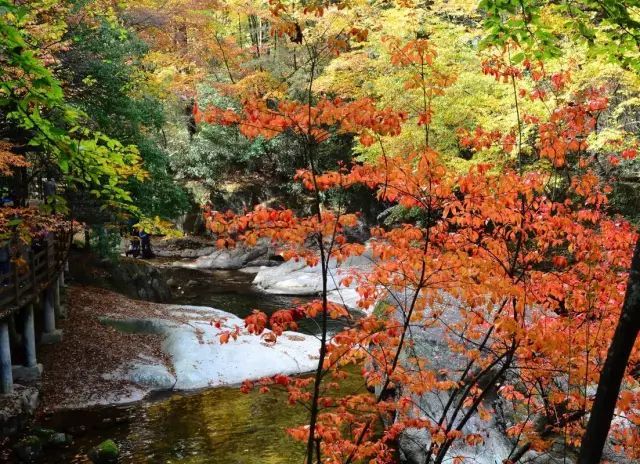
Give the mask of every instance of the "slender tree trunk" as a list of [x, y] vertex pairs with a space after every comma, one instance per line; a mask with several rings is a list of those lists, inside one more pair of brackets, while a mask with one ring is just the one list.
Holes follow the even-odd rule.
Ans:
[[257, 41], [258, 53], [260, 56], [262, 49], [262, 20], [259, 16], [258, 18], [256, 34], [257, 32]]
[[[315, 374], [313, 393], [310, 409], [309, 428], [309, 435], [307, 443], [307, 450], [305, 464], [313, 464], [313, 453], [316, 453], [317, 461], [321, 463], [321, 445], [319, 440], [316, 436], [317, 420], [320, 410], [319, 403], [325, 358], [327, 350], [328, 320], [328, 301], [327, 297], [328, 271], [329, 258], [331, 253], [331, 249], [325, 250], [323, 233], [319, 231], [317, 239], [320, 255], [322, 278], [322, 325], [321, 342], [318, 362]], [[313, 83], [317, 56], [313, 56], [311, 63], [310, 77], [307, 94], [308, 116], [309, 130], [305, 136], [306, 152], [314, 186], [315, 195], [313, 203], [318, 221], [322, 222], [321, 208], [322, 204], [316, 179], [317, 173], [314, 158], [314, 141], [311, 135], [311, 107], [313, 99]]]
[[578, 464], [596, 464], [600, 462], [610, 427], [622, 381], [627, 367], [629, 358], [640, 329], [640, 235], [635, 245], [623, 308], [601, 373], [594, 403], [585, 433], [583, 437], [578, 460]]
[[229, 64], [223, 45], [220, 40], [217, 34], [215, 34], [215, 39], [221, 53], [223, 60], [223, 62], [227, 71], [230, 81], [235, 85], [235, 81], [233, 75], [229, 66]]
[[248, 17], [249, 23], [249, 29], [251, 41], [254, 48], [255, 58], [258, 59], [260, 58], [260, 43], [261, 39], [259, 35], [260, 34], [259, 29], [258, 19], [256, 15], [251, 15]]

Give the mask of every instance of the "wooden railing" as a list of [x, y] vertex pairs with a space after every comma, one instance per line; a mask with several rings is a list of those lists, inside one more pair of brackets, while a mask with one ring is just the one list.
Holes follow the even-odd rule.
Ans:
[[55, 279], [60, 275], [68, 254], [71, 236], [69, 232], [61, 232], [51, 236], [42, 242], [42, 247], [19, 246], [17, 256], [11, 256], [10, 271], [7, 273], [0, 273], [0, 321], [14, 312], [34, 301], [42, 291], [52, 284]]

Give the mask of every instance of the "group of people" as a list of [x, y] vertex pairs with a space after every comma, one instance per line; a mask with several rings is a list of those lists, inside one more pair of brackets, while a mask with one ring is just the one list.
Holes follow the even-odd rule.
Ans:
[[[27, 186], [15, 186], [7, 185], [3, 182], [0, 186], [0, 207], [24, 207], [30, 205], [30, 199]], [[55, 178], [51, 177], [47, 178], [43, 177], [39, 184], [39, 189], [44, 205], [48, 206], [51, 213], [56, 214], [56, 208], [58, 193], [58, 188]]]
[[151, 246], [151, 237], [149, 233], [134, 227], [131, 233], [129, 246], [125, 253], [126, 257], [131, 256], [135, 258], [140, 257], [144, 259], [154, 258], [154, 255]]

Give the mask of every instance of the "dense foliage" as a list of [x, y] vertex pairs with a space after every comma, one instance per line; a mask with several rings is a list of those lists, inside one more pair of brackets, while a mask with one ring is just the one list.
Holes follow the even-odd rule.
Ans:
[[[89, 207], [83, 218], [101, 226], [126, 211], [147, 228], [158, 231], [190, 209], [191, 197], [204, 208], [208, 230], [221, 248], [270, 240], [284, 257], [319, 267], [323, 287], [318, 300], [266, 316], [256, 311], [242, 327], [222, 333], [221, 342], [230, 342], [243, 330], [259, 335], [270, 326], [269, 344], [303, 317], [315, 318], [321, 327], [318, 366], [312, 377], [292, 378], [282, 375], [243, 386], [287, 389], [290, 404], [307, 408], [309, 421], [287, 432], [306, 445], [306, 463], [394, 462], [407, 441], [417, 442], [419, 463], [466, 462], [489, 444], [489, 426], [498, 404], [512, 412], [502, 431], [511, 451], [497, 458], [504, 463], [550, 458], [598, 463], [609, 431], [607, 450], [610, 459], [640, 459], [640, 351], [635, 339], [640, 329], [640, 276], [631, 266], [639, 212], [638, 114], [640, 107], [640, 16], [637, 1], [586, 1], [483, 0], [477, 5], [464, 0], [305, 2], [240, 0], [36, 1], [19, 5], [0, 0], [0, 109], [2, 113], [0, 171], [8, 177], [55, 177], [64, 182], [70, 205]], [[419, 351], [414, 336], [425, 331], [437, 333], [454, 362], [447, 366]], [[330, 280], [357, 294], [363, 317], [354, 317], [345, 305], [328, 301]], [[336, 382], [355, 369], [363, 373], [363, 390], [336, 397]], [[356, 256], [369, 259], [369, 267], [332, 276], [332, 265]], [[344, 330], [328, 332], [328, 319], [342, 319]], [[640, 241], [632, 265], [640, 266]], [[441, 408], [425, 408], [425, 398]]]
[[75, 216], [91, 222], [113, 221], [126, 215], [143, 216], [159, 215], [173, 219], [189, 208], [189, 200], [183, 189], [174, 182], [169, 169], [168, 155], [158, 142], [164, 122], [164, 104], [161, 100], [162, 89], [149, 87], [145, 80], [142, 60], [148, 49], [145, 44], [135, 38], [135, 33], [124, 28], [109, 6], [91, 2], [86, 3], [38, 1], [16, 6], [6, 1], [0, 5], [2, 34], [2, 136], [7, 149], [3, 151], [4, 159], [15, 167], [4, 183], [13, 202], [24, 204], [29, 196], [29, 189], [39, 190], [41, 178], [58, 179], [58, 210], [72, 209]]
[[[637, 362], [638, 303], [632, 275], [620, 321], [635, 231], [617, 212], [636, 218], [621, 191], [621, 173], [634, 171], [637, 137], [624, 119], [622, 95], [635, 95], [637, 87], [633, 66], [634, 48], [620, 47], [611, 69], [606, 48], [617, 38], [612, 28], [634, 26], [609, 10], [588, 14], [597, 5], [584, 3], [576, 25], [568, 24], [564, 7], [524, 2], [482, 2], [481, 11], [464, 20], [434, 14], [442, 4], [423, 10], [405, 4], [385, 9], [361, 4], [336, 8], [314, 5], [301, 9], [279, 2], [261, 17], [274, 30], [269, 45], [257, 48], [218, 89], [236, 97], [241, 105], [196, 107], [196, 122], [236, 130], [250, 140], [273, 140], [285, 134], [296, 139], [305, 167], [294, 176], [309, 193], [310, 211], [259, 206], [246, 214], [208, 212], [208, 223], [222, 247], [268, 239], [280, 247], [286, 259], [299, 259], [320, 267], [323, 287], [319, 301], [275, 313], [270, 318], [258, 311], [247, 319], [245, 330], [259, 334], [268, 326], [278, 335], [304, 317], [320, 317], [322, 346], [315, 376], [298, 380], [281, 376], [257, 382], [264, 392], [272, 386], [287, 388], [291, 404], [303, 404], [309, 409], [309, 422], [288, 432], [306, 444], [306, 462], [389, 462], [403, 441], [421, 449], [411, 462], [473, 461], [473, 449], [487, 446], [495, 394], [515, 413], [505, 431], [511, 442], [511, 452], [494, 457], [503, 462], [571, 456], [584, 434], [591, 405], [601, 403], [603, 390], [622, 388], [610, 441], [625, 459], [636, 459], [638, 434]], [[373, 227], [368, 244], [350, 242], [346, 231], [358, 224], [357, 210], [329, 198], [357, 186], [373, 189], [382, 205], [396, 205], [384, 227]], [[359, 160], [328, 171], [320, 165], [335, 133], [356, 138]], [[346, 307], [328, 300], [328, 282], [337, 278], [358, 292], [360, 307], [378, 309], [360, 320], [351, 319]], [[421, 353], [413, 332], [437, 331], [456, 360], [449, 367]], [[370, 393], [357, 393], [336, 399], [330, 393], [349, 364], [360, 364]], [[330, 263], [367, 253], [371, 267], [333, 275]], [[627, 352], [606, 349], [628, 317], [633, 328], [625, 331]], [[579, 462], [598, 462], [603, 448], [587, 444]], [[326, 330], [328, 319], [346, 318], [347, 328], [333, 335]], [[292, 80], [282, 80], [286, 58], [296, 53], [304, 68], [290, 61]], [[602, 30], [603, 38], [585, 37], [585, 22], [592, 31]], [[595, 421], [611, 421], [614, 405], [609, 401], [611, 415], [596, 415]], [[223, 343], [233, 339], [243, 328], [222, 334]], [[276, 37], [287, 37], [291, 40], [276, 51]], [[571, 34], [559, 38], [560, 23]], [[612, 376], [598, 379], [603, 367]]]

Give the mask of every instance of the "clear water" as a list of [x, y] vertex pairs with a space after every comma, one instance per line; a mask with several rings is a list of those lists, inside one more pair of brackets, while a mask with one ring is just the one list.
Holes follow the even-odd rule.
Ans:
[[[290, 464], [303, 462], [303, 448], [286, 435], [285, 428], [304, 423], [306, 416], [305, 410], [288, 406], [285, 392], [273, 391], [266, 394], [255, 392], [243, 394], [236, 388], [220, 388], [187, 394], [164, 394], [130, 406], [98, 408], [79, 411], [60, 412], [42, 419], [41, 424], [74, 435], [74, 444], [64, 449], [49, 450], [39, 463], [90, 463], [86, 455], [89, 449], [107, 438], [114, 439], [122, 448], [121, 463], [170, 463], [193, 464], [209, 463], [232, 464]], [[237, 272], [217, 271], [209, 272], [185, 269], [168, 268], [163, 271], [175, 280], [181, 288], [174, 292], [174, 303], [206, 305], [232, 312], [242, 317], [257, 309], [269, 312], [301, 302], [298, 298], [261, 293], [251, 286], [252, 275]], [[342, 386], [345, 393], [354, 393], [364, 388], [359, 375], [352, 375]], [[302, 332], [317, 332], [317, 322], [307, 322], [300, 327]]]
[[[270, 314], [279, 309], [292, 307], [305, 301], [310, 301], [311, 297], [301, 297], [269, 294], [261, 291], [251, 284], [255, 275], [238, 271], [220, 271], [198, 270], [183, 268], [168, 267], [163, 269], [163, 274], [179, 283], [173, 290], [173, 303], [209, 306], [233, 313], [243, 318], [251, 314], [255, 308]], [[301, 320], [298, 331], [311, 334], [316, 334], [320, 332], [319, 320]], [[344, 325], [337, 321], [329, 320], [329, 330], [334, 331]]]

